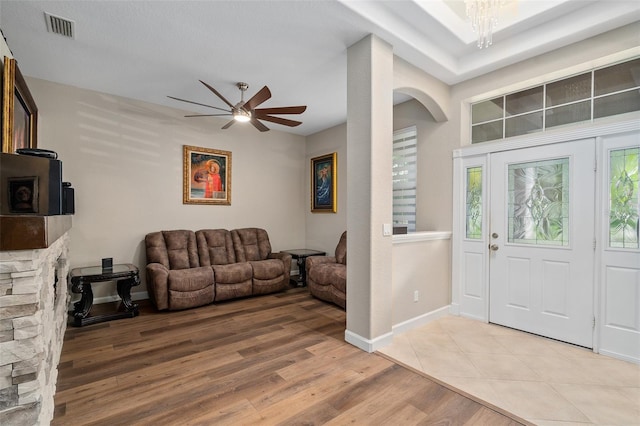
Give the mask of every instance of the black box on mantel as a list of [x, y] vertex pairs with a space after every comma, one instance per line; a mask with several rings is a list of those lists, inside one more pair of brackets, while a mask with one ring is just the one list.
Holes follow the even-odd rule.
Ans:
[[62, 215], [62, 164], [60, 160], [35, 156], [6, 153], [2, 153], [0, 157], [0, 214], [7, 215]]
[[75, 214], [75, 193], [74, 188], [72, 188], [70, 182], [63, 182], [62, 195], [62, 214]]

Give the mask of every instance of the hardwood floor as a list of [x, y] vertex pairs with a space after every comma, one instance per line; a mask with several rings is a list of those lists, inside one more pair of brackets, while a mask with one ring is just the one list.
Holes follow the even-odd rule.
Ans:
[[292, 289], [283, 293], [227, 302], [179, 312], [158, 312], [147, 303], [142, 305], [140, 317], [67, 330], [59, 368], [53, 425], [131, 425], [135, 424], [178, 425], [300, 424], [435, 425], [517, 425], [522, 423], [457, 393], [419, 374], [376, 354], [368, 354], [344, 342], [345, 311], [312, 298], [305, 289]]

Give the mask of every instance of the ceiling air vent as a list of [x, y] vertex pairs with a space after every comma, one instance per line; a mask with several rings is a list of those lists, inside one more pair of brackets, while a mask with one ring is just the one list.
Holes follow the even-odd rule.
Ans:
[[45, 12], [45, 17], [47, 28], [49, 32], [65, 36], [71, 38], [75, 38], [75, 22], [68, 19], [53, 15]]

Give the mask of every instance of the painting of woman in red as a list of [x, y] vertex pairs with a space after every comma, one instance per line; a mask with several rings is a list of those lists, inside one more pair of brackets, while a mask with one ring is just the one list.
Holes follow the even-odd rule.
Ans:
[[222, 191], [222, 181], [219, 173], [220, 171], [220, 165], [218, 161], [214, 159], [210, 159], [205, 164], [205, 170], [200, 171], [195, 174], [194, 179], [197, 182], [205, 184], [204, 198], [214, 198], [214, 192]]
[[231, 205], [231, 152], [206, 148], [185, 145], [183, 148], [184, 152], [183, 162], [184, 166], [183, 171], [183, 204], [192, 204]]

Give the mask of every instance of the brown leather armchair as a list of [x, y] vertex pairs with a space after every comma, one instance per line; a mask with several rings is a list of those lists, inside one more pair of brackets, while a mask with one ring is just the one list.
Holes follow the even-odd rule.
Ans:
[[335, 256], [311, 256], [306, 259], [306, 264], [307, 282], [310, 293], [315, 297], [335, 304], [346, 309], [346, 276], [347, 272], [346, 265], [347, 261], [346, 246], [347, 231], [342, 234], [335, 251]]

